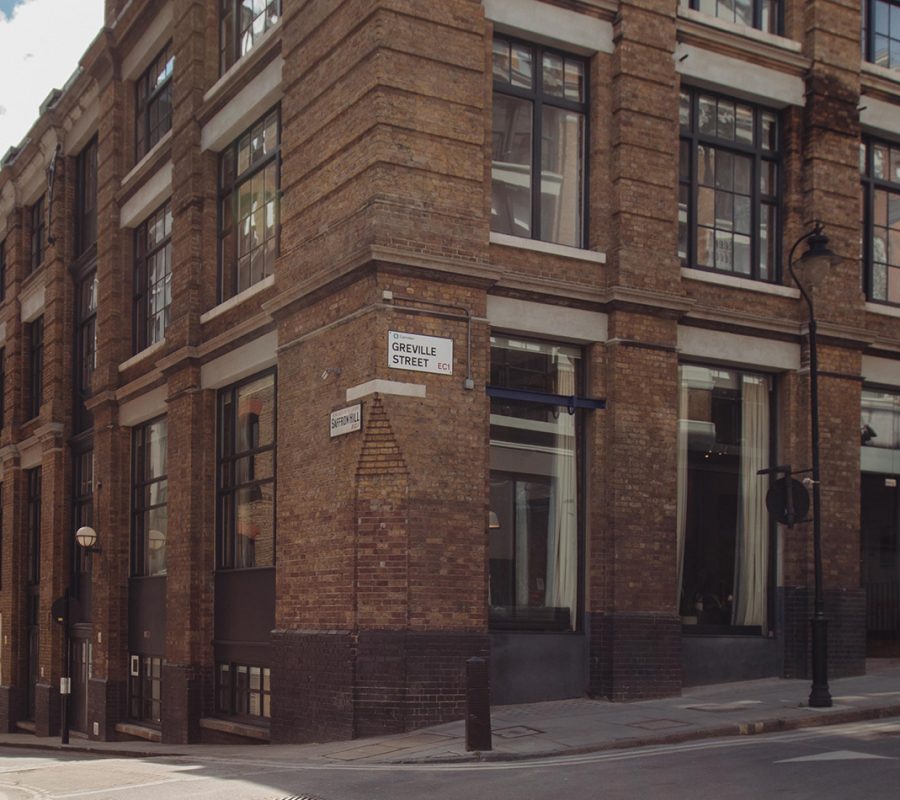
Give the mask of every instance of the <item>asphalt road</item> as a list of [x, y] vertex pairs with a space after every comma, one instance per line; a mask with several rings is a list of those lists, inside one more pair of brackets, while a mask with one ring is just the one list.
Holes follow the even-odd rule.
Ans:
[[719, 800], [742, 798], [814, 798], [820, 800], [900, 798], [900, 719], [766, 735], [742, 737], [530, 761], [448, 765], [311, 765], [267, 758], [264, 747], [255, 759], [230, 760], [225, 749], [221, 758], [165, 758], [143, 759], [103, 758], [11, 749], [0, 749], [0, 800], [75, 798], [127, 798], [137, 800], [218, 800], [280, 800], [287, 798], [326, 800], [584, 800], [615, 798]]

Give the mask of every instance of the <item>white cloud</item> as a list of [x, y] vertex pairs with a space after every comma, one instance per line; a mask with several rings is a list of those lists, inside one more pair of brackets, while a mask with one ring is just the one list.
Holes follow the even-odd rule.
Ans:
[[11, 18], [0, 15], [0, 94], [3, 111], [0, 115], [0, 158], [11, 145], [17, 145], [38, 118], [40, 105], [53, 88], [61, 88], [77, 67], [78, 61], [103, 24], [104, 0], [26, 0], [14, 7]]

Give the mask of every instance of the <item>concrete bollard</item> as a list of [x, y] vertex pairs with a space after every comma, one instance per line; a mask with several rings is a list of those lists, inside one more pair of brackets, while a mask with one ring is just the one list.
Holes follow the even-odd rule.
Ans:
[[487, 658], [474, 657], [466, 660], [466, 751], [488, 751], [492, 750], [490, 707], [489, 674]]

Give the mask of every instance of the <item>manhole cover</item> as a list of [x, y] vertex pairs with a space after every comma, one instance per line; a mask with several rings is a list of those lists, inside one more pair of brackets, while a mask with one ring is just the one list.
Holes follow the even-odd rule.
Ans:
[[496, 729], [492, 731], [493, 735], [505, 739], [511, 739], [524, 737], [542, 733], [542, 731], [525, 726], [514, 726], [506, 728]]

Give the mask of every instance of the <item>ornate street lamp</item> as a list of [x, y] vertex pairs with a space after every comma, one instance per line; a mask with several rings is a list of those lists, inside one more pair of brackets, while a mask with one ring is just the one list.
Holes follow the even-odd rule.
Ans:
[[810, 392], [813, 516], [814, 570], [814, 611], [811, 623], [812, 647], [812, 684], [809, 700], [809, 707], [830, 707], [832, 703], [827, 676], [827, 621], [824, 611], [821, 534], [818, 392], [818, 371], [816, 341], [816, 323], [812, 298], [794, 271], [794, 254], [798, 246], [806, 240], [809, 249], [797, 260], [802, 264], [808, 287], [812, 290], [820, 286], [829, 270], [837, 266], [842, 260], [828, 249], [828, 239], [823, 233], [823, 224], [815, 220], [812, 230], [799, 238], [791, 248], [788, 263], [790, 273], [808, 306], [809, 316], [808, 332], [809, 338]]

